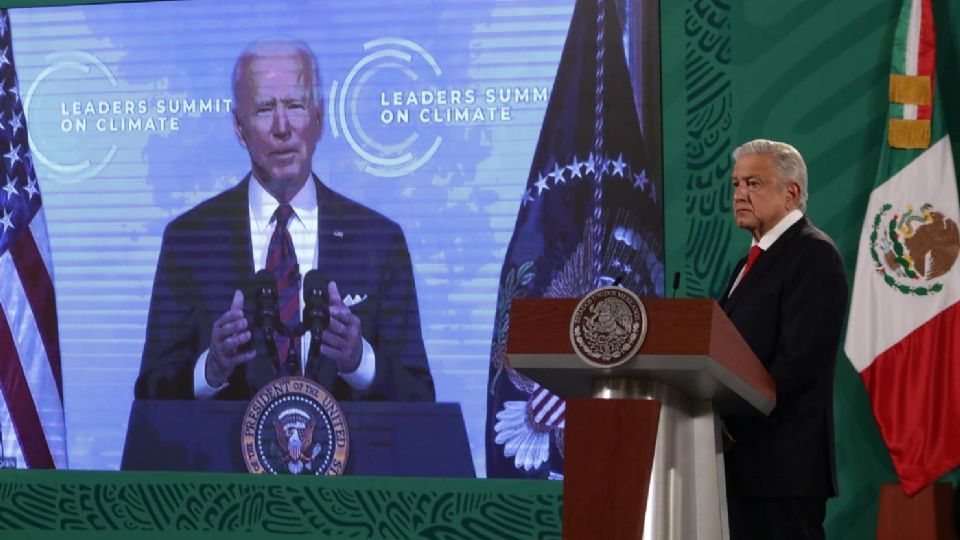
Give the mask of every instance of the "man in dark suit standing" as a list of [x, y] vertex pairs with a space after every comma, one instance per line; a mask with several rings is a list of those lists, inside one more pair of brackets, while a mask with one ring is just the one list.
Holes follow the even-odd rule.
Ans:
[[[165, 230], [152, 294], [145, 347], [134, 394], [140, 399], [249, 399], [258, 388], [276, 376], [298, 373], [318, 381], [341, 400], [434, 400], [435, 394], [422, 340], [416, 293], [409, 252], [400, 226], [385, 217], [328, 189], [311, 171], [314, 151], [322, 132], [323, 104], [316, 58], [304, 43], [271, 39], [249, 45], [238, 58], [233, 72], [234, 126], [237, 139], [250, 155], [251, 172], [238, 184], [177, 217]], [[277, 337], [276, 353], [266, 347], [263, 332], [254, 328], [250, 297], [243, 294], [256, 270], [267, 269], [277, 278], [280, 325], [295, 326], [304, 303], [299, 277], [312, 268], [320, 271], [328, 288], [330, 320], [321, 337], [318, 358], [308, 363], [309, 338]]]
[[730, 533], [732, 539], [824, 538], [826, 499], [837, 494], [834, 447], [833, 396], [834, 371], [848, 292], [842, 261], [832, 240], [804, 216], [808, 192], [806, 166], [799, 152], [789, 144], [756, 139], [735, 149], [732, 179], [734, 217], [738, 226], [752, 233], [751, 253], [737, 264], [719, 303], [776, 383], [777, 405], [769, 417], [724, 417], [724, 423], [734, 443], [725, 456]]

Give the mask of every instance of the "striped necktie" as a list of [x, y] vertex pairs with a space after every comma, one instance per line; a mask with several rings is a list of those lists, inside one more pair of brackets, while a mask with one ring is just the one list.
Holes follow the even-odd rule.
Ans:
[[295, 375], [300, 374], [299, 340], [291, 335], [300, 322], [299, 293], [300, 284], [299, 271], [295, 249], [288, 227], [289, 220], [295, 214], [290, 204], [283, 204], [278, 207], [274, 214], [276, 225], [268, 247], [266, 269], [276, 276], [280, 322], [287, 330], [276, 336], [280, 376]]

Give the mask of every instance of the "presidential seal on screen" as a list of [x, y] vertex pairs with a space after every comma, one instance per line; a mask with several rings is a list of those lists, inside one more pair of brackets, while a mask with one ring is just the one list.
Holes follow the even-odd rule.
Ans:
[[341, 475], [344, 471], [349, 452], [349, 433], [344, 415], [338, 403], [325, 388], [311, 380], [300, 377], [285, 377], [269, 382], [252, 399], [247, 408], [242, 421], [241, 433], [243, 458], [249, 473], [309, 475]]
[[595, 290], [588, 294], [578, 303], [570, 322], [570, 337], [574, 352], [587, 364], [595, 367], [608, 368], [622, 364], [634, 356], [642, 345], [647, 331], [647, 317], [645, 309], [639, 298], [630, 290], [615, 285]]

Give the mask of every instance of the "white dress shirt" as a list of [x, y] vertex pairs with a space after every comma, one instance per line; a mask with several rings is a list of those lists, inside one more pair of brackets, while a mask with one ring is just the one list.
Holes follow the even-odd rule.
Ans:
[[[289, 203], [295, 212], [287, 226], [293, 242], [301, 275], [305, 275], [307, 271], [317, 268], [317, 249], [319, 214], [315, 184], [311, 177]], [[270, 240], [276, 227], [275, 211], [281, 204], [251, 175], [248, 192], [251, 239], [255, 271], [265, 268]], [[369, 343], [362, 338], [363, 350], [360, 364], [355, 372], [340, 375], [350, 386], [361, 390], [369, 387], [375, 376], [375, 354]], [[195, 397], [203, 399], [211, 397], [227, 386], [227, 382], [215, 389], [207, 383], [205, 373], [208, 350], [200, 354], [194, 370], [194, 383]], [[309, 331], [301, 338], [301, 373], [305, 370], [310, 340]], [[300, 289], [300, 309], [304, 304], [304, 290]], [[304, 261], [311, 261], [308, 266]]]

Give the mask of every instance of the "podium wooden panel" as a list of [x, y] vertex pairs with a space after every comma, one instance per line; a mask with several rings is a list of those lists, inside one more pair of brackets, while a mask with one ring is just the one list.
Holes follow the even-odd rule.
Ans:
[[924, 489], [912, 497], [907, 497], [899, 484], [885, 484], [881, 486], [877, 527], [877, 540], [900, 540], [906, 538], [913, 540], [953, 540], [957, 538], [953, 520], [953, 486], [946, 483], [936, 483]]
[[[563, 538], [638, 538], [642, 535], [648, 490], [622, 490], [619, 486], [645, 486], [649, 484], [653, 462], [660, 405], [657, 400], [608, 400], [575, 398], [567, 402], [565, 442], [566, 459], [564, 463], [565, 477], [563, 489], [564, 505], [578, 511], [563, 513]], [[597, 460], [594, 451], [601, 448], [607, 459]], [[616, 478], [615, 482], [596, 480]]]
[[775, 383], [715, 301], [704, 299], [674, 299], [643, 298], [649, 322], [645, 340], [636, 356], [615, 368], [594, 368], [577, 358], [570, 340], [570, 320], [579, 299], [514, 299], [506, 350], [511, 366], [568, 401], [566, 412], [563, 535], [564, 539], [597, 538], [642, 539], [646, 527], [650, 538], [728, 538], [724, 474], [719, 423], [714, 411], [726, 414], [769, 414], [775, 405]]

